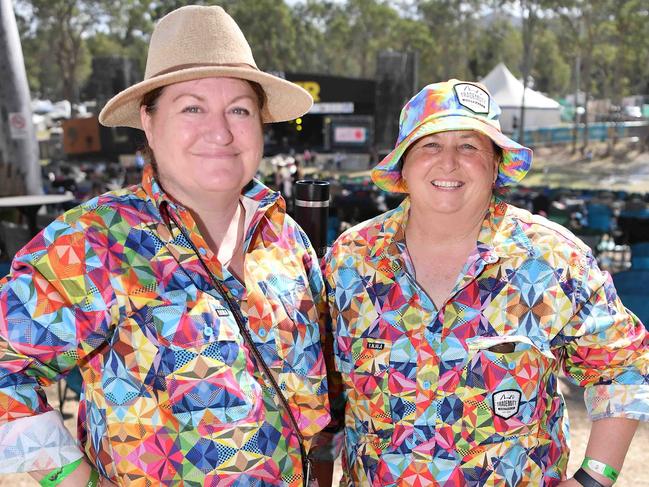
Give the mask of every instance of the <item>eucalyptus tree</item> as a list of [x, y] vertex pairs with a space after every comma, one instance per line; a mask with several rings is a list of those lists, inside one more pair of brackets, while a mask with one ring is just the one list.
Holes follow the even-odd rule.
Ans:
[[552, 97], [563, 96], [570, 91], [571, 69], [571, 65], [566, 57], [564, 57], [563, 48], [558, 37], [554, 31], [545, 23], [544, 28], [539, 30], [535, 37], [534, 50], [534, 58], [535, 62], [530, 71], [530, 76], [534, 83], [533, 89], [545, 93]]
[[297, 3], [292, 7], [292, 15], [295, 28], [297, 57], [295, 65], [295, 71], [313, 73], [326, 73], [332, 69], [328, 59], [332, 41], [328, 37], [326, 30], [327, 20], [331, 13], [332, 7], [329, 2], [317, 0], [306, 0], [305, 2]]
[[472, 56], [469, 61], [470, 79], [480, 79], [490, 72], [500, 61], [506, 64], [513, 74], [520, 76], [520, 71], [517, 60], [521, 58], [522, 47], [520, 30], [515, 27], [510, 16], [495, 12], [486, 19], [475, 26], [475, 45]]
[[[566, 50], [571, 44], [575, 55], [575, 63], [576, 91], [583, 91], [584, 111], [583, 117], [584, 125], [581, 153], [585, 153], [589, 144], [589, 114], [588, 107], [592, 92], [596, 86], [596, 79], [594, 75], [602, 75], [596, 71], [596, 54], [601, 51], [602, 45], [610, 41], [608, 36], [609, 28], [608, 22], [610, 18], [612, 5], [618, 0], [600, 0], [593, 2], [586, 0], [565, 0], [556, 3], [555, 10], [559, 15], [564, 26]], [[576, 137], [573, 141], [573, 152], [576, 148]]]
[[298, 31], [299, 55], [298, 66], [309, 67], [317, 71], [346, 76], [370, 78], [376, 74], [376, 61], [378, 52], [385, 50], [406, 51], [430, 51], [432, 47], [423, 25], [414, 19], [404, 18], [389, 2], [380, 0], [349, 0], [343, 2], [307, 0], [304, 4], [295, 4], [294, 11]]
[[471, 77], [470, 62], [475, 47], [476, 35], [475, 27], [478, 22], [478, 18], [484, 14], [483, 9], [485, 2], [478, 0], [425, 0], [418, 3], [418, 8], [422, 21], [427, 27], [433, 42], [439, 47], [439, 56], [435, 60], [435, 78], [440, 79], [458, 78], [467, 79]]
[[535, 65], [535, 46], [537, 33], [540, 28], [542, 28], [546, 17], [550, 9], [554, 7], [558, 0], [502, 0], [500, 5], [509, 5], [517, 10], [520, 15], [521, 25], [522, 55], [520, 59], [520, 68], [523, 86], [524, 87], [519, 120], [519, 134], [523, 134], [525, 129], [525, 100], [526, 92], [530, 82], [530, 76]]
[[221, 3], [237, 22], [244, 33], [252, 49], [255, 60], [261, 69], [274, 70], [287, 70], [296, 64], [298, 56], [298, 44], [296, 34], [296, 28], [290, 7], [282, 0], [238, 0]]
[[618, 81], [622, 83], [613, 88], [625, 94], [642, 94], [649, 95], [649, 56], [649, 3], [644, 0], [619, 0], [613, 3], [611, 21], [614, 26], [615, 33], [613, 39], [616, 50], [616, 56], [614, 81]]
[[88, 39], [89, 49], [94, 57], [98, 56], [102, 57], [119, 55], [135, 60], [138, 64], [141, 72], [144, 72], [148, 41], [156, 21], [174, 8], [169, 2], [149, 0], [122, 0], [115, 2], [106, 2], [104, 11], [106, 18], [103, 29]]
[[60, 95], [73, 103], [79, 101], [79, 87], [81, 83], [89, 73], [90, 61], [84, 39], [93, 32], [101, 24], [97, 21], [102, 17], [104, 0], [21, 0], [18, 4], [20, 10], [25, 12], [30, 19], [28, 32], [23, 32], [24, 36], [31, 37], [38, 46], [36, 50], [40, 58], [53, 59], [56, 74], [60, 77], [61, 89]]

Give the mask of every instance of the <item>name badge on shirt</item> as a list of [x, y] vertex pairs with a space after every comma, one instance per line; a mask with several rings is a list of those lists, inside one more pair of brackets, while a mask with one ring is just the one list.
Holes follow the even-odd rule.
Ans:
[[385, 344], [384, 343], [376, 342], [372, 342], [368, 341], [367, 343], [367, 347], [368, 349], [377, 350], [383, 350], [385, 346]]
[[216, 310], [217, 316], [221, 317], [225, 317], [229, 315], [229, 311], [225, 308], [217, 308]]
[[504, 391], [499, 391], [493, 394], [493, 409], [495, 415], [504, 419], [508, 419], [517, 414], [519, 410], [520, 406], [521, 392], [516, 390], [502, 390]]

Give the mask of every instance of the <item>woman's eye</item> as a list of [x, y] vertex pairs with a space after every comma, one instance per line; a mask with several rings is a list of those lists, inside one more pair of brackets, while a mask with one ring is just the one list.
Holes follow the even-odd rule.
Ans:
[[200, 107], [196, 106], [188, 106], [184, 108], [183, 108], [182, 112], [185, 113], [200, 113]]
[[423, 147], [430, 150], [437, 151], [441, 151], [442, 148], [440, 144], [436, 142], [427, 142], [429, 143], [425, 143]]
[[459, 150], [465, 152], [469, 152], [478, 151], [479, 149], [473, 145], [471, 144], [466, 143], [459, 146]]
[[241, 107], [235, 107], [231, 109], [231, 112], [236, 115], [241, 115], [248, 116], [252, 113], [247, 108]]

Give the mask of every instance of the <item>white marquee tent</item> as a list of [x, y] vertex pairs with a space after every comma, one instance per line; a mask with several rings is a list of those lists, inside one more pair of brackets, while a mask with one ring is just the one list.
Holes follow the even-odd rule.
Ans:
[[[523, 100], [523, 85], [508, 69], [504, 63], [500, 63], [490, 71], [481, 81], [487, 88], [503, 111], [500, 120], [502, 131], [510, 134], [514, 132], [514, 124], [518, 125], [520, 117], [520, 111]], [[525, 130], [559, 125], [561, 121], [560, 116], [560, 104], [554, 100], [528, 87], [525, 91]]]

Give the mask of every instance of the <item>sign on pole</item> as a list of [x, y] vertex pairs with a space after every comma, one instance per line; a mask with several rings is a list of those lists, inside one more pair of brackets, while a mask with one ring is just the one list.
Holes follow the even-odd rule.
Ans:
[[13, 112], [9, 114], [8, 120], [10, 129], [10, 135], [12, 139], [26, 139], [29, 135], [27, 125], [27, 120], [26, 115], [20, 112]]
[[1, 191], [6, 194], [42, 194], [43, 191], [39, 161], [39, 148], [31, 116], [31, 102], [20, 38], [11, 0], [0, 0], [0, 71], [1, 75], [0, 88], [0, 136], [0, 177], [4, 186], [11, 179], [9, 187]]

